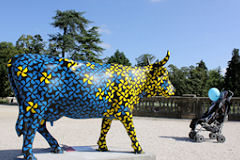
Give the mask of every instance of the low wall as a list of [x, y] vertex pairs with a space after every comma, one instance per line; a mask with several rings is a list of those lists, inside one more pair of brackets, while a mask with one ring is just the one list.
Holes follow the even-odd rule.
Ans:
[[[172, 96], [174, 97], [167, 98], [161, 97], [157, 97], [145, 98], [141, 99], [140, 103], [136, 105], [135, 106], [133, 113], [136, 116], [142, 116], [157, 117], [178, 118], [184, 118], [191, 119], [196, 117], [200, 117], [211, 105], [211, 101], [206, 97], [192, 97]], [[228, 119], [231, 120], [240, 120], [240, 98], [238, 97], [233, 97], [231, 101], [232, 102], [231, 107], [231, 111], [230, 111]]]
[[17, 105], [17, 101], [15, 97], [0, 97], [0, 105], [2, 103], [3, 104], [7, 104], [5, 103], [10, 104]]

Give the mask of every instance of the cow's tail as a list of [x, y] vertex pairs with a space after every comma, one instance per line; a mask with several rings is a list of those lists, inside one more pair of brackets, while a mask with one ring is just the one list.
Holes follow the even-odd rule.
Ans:
[[8, 72], [8, 76], [12, 90], [13, 91], [16, 98], [18, 102], [19, 108], [19, 113], [18, 118], [16, 124], [16, 131], [18, 136], [22, 136], [20, 135], [23, 134], [24, 126], [24, 113], [23, 102], [20, 96], [18, 89], [14, 80], [13, 70], [14, 64], [14, 60], [15, 62], [16, 57], [13, 57], [13, 58], [9, 60], [7, 67]]

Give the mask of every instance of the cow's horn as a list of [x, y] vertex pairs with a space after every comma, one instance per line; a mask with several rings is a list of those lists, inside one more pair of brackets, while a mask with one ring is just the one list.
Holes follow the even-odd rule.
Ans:
[[164, 59], [163, 59], [159, 62], [158, 63], [159, 66], [164, 66], [162, 65], [166, 64], [169, 59], [170, 55], [170, 51], [167, 51], [167, 54]]

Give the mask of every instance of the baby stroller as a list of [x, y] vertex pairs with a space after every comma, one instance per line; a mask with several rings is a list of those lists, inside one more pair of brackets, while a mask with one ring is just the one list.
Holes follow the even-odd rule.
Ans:
[[[220, 93], [220, 98], [215, 102], [213, 102], [212, 106], [203, 114], [201, 118], [196, 118], [191, 120], [190, 126], [191, 130], [188, 137], [196, 142], [203, 142], [205, 137], [199, 134], [202, 131], [209, 131], [209, 138], [211, 139], [215, 139], [218, 141], [217, 142], [221, 143], [225, 142], [225, 136], [221, 133], [223, 125], [224, 122], [230, 110], [230, 103], [231, 99], [233, 96], [233, 92], [229, 91], [224, 91]], [[197, 127], [199, 124], [201, 128], [197, 129]]]

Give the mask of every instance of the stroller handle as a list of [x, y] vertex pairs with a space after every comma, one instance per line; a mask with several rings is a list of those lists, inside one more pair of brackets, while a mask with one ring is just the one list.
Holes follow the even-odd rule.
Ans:
[[227, 99], [230, 103], [231, 98], [235, 95], [234, 94], [232, 91], [228, 90], [227, 98], [228, 97]]
[[233, 97], [234, 93], [232, 91], [228, 90], [228, 91], [231, 95], [228, 97]]

